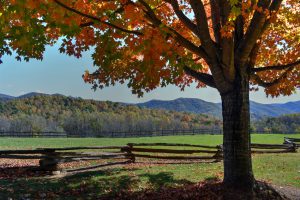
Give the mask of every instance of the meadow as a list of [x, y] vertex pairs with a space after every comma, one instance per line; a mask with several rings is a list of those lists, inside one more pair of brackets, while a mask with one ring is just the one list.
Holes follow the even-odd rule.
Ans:
[[[176, 187], [203, 181], [216, 180], [222, 180], [223, 174], [223, 162], [209, 163], [205, 163], [191, 162], [170, 164], [166, 163], [142, 159], [137, 159], [137, 163], [125, 165], [118, 165], [111, 167], [98, 168], [92, 171], [87, 171], [66, 176], [53, 177], [47, 176], [23, 176], [11, 178], [0, 177], [0, 197], [17, 199], [24, 196], [29, 198], [66, 199], [92, 199], [97, 196], [102, 196], [115, 194], [121, 191], [125, 191], [136, 192], [148, 190], [158, 190], [164, 187]], [[0, 138], [0, 149], [32, 149], [46, 147], [69, 147], [92, 146], [124, 145], [130, 142], [135, 143], [158, 142], [217, 145], [222, 143], [222, 135], [196, 135], [192, 136], [175, 136], [132, 138]], [[264, 181], [281, 186], [289, 186], [300, 188], [300, 150], [296, 153], [272, 154], [253, 154], [253, 168], [256, 179]], [[283, 138], [288, 135], [278, 134], [251, 134], [252, 143], [283, 144]], [[300, 133], [291, 137], [300, 138]], [[1, 168], [1, 173], [5, 172], [5, 168]], [[1, 162], [2, 167], [5, 165]], [[90, 162], [91, 165], [96, 163]]]

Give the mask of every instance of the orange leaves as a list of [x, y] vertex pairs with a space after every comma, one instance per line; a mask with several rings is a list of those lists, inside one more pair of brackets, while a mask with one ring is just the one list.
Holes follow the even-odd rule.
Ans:
[[127, 19], [131, 19], [132, 21], [135, 17], [139, 17], [135, 14], [138, 14], [138, 8], [135, 6], [131, 4], [127, 4], [129, 5], [125, 5], [124, 8], [124, 17]]
[[[224, 58], [220, 55], [214, 56], [210, 55], [206, 56], [198, 46], [202, 45], [205, 53], [205, 44], [200, 40], [207, 40], [201, 34], [205, 35], [196, 20], [189, 1], [177, 1], [180, 13], [184, 15], [180, 17], [174, 12], [171, 2], [158, 0], [132, 1], [126, 0], [104, 1], [80, 0], [33, 0], [21, 1], [9, 0], [5, 11], [0, 5], [0, 37], [13, 35], [12, 39], [8, 40], [7, 48], [12, 49], [22, 56], [40, 58], [44, 51], [46, 45], [53, 44], [60, 38], [64, 38], [60, 51], [80, 58], [82, 52], [92, 47], [95, 51], [93, 55], [94, 63], [98, 68], [93, 76], [85, 73], [84, 80], [94, 85], [103, 87], [118, 82], [123, 83], [129, 81], [128, 86], [132, 88], [134, 92], [141, 96], [143, 91], [149, 91], [159, 86], [164, 86], [168, 84], [175, 84], [182, 88], [192, 83], [194, 79], [184, 75], [183, 66], [187, 65], [194, 69], [209, 73], [208, 65], [199, 56], [205, 57], [208, 62], [210, 58]], [[226, 10], [209, 0], [202, 0], [204, 7], [205, 16], [202, 20], [206, 18], [210, 36], [219, 54], [224, 50], [222, 40], [219, 36], [219, 32], [223, 38], [234, 38], [234, 49], [243, 38], [255, 13], [260, 13], [264, 20], [268, 20], [272, 23], [266, 26], [265, 34], [259, 39], [261, 44], [255, 65], [262, 66], [280, 63], [288, 63], [300, 57], [300, 37], [299, 2], [295, 0], [286, 0], [278, 12], [269, 10], [257, 5], [257, 1], [245, 0], [241, 1], [231, 0]], [[288, 73], [287, 82], [281, 82], [277, 87], [269, 88], [267, 92], [271, 94], [290, 94], [294, 87], [299, 87], [299, 70]], [[280, 76], [280, 73], [266, 72], [258, 75], [267, 81], [271, 81]], [[238, 23], [244, 26], [236, 31], [238, 17], [240, 21]], [[214, 51], [209, 51], [209, 54], [214, 54]], [[200, 82], [198, 86], [205, 86]], [[4, 51], [11, 54], [10, 50]], [[223, 62], [219, 59], [216, 63]], [[62, 2], [64, 6], [56, 2]]]
[[124, 12], [123, 17], [124, 15], [124, 21], [126, 21], [126, 25], [129, 30], [132, 30], [143, 27], [144, 26], [143, 24], [144, 19], [145, 21], [143, 11], [138, 7], [131, 4], [126, 4], [124, 7]]
[[85, 83], [91, 83], [92, 79], [91, 80], [90, 74], [88, 70], [86, 70], [83, 76], [83, 79]]
[[255, 5], [253, 6], [253, 10], [254, 10], [260, 13], [263, 13], [263, 8], [259, 6]]
[[221, 35], [221, 37], [226, 38], [231, 38], [233, 34], [234, 30], [234, 23], [232, 21], [228, 21], [226, 24], [226, 25], [223, 26], [220, 31]]
[[245, 20], [249, 17], [251, 6], [251, 0], [246, 0], [248, 1], [242, 2], [241, 11], [241, 13], [242, 15]]

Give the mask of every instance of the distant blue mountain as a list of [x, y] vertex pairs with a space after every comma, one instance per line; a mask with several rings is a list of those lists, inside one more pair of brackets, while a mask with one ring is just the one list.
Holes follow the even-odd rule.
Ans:
[[[221, 103], [214, 103], [205, 101], [200, 99], [192, 98], [180, 98], [173, 100], [153, 100], [143, 103], [134, 104], [138, 106], [153, 109], [161, 109], [178, 111], [183, 112], [189, 112], [202, 114], [206, 114], [221, 118], [222, 116], [221, 107]], [[263, 117], [275, 117], [287, 114], [300, 113], [300, 101], [290, 102], [285, 103], [281, 104], [263, 104], [251, 101], [250, 104], [250, 111], [252, 119], [259, 119]], [[0, 101], [9, 101], [17, 98], [19, 99], [26, 98], [30, 98], [36, 96], [50, 96], [49, 94], [39, 93], [34, 92], [26, 94], [16, 97], [3, 94], [0, 94]], [[131, 104], [123, 103], [121, 104], [128, 105], [133, 105]], [[60, 94], [52, 94], [54, 95], [58, 95], [65, 96]]]
[[29, 98], [36, 96], [56, 96], [61, 95], [59, 96], [63, 96], [65, 95], [57, 94], [51, 94], [53, 95], [41, 93], [36, 92], [32, 92], [30, 93], [29, 93], [22, 95], [16, 97], [4, 94], [0, 94], [0, 101], [8, 101], [16, 99], [20, 99]]
[[300, 112], [300, 101], [296, 101], [294, 102], [290, 102], [283, 104], [269, 104], [271, 105], [279, 107], [282, 109], [287, 110], [289, 110], [291, 113]]
[[41, 93], [35, 92], [30, 92], [32, 93], [28, 93], [17, 97], [15, 97], [20, 99], [25, 98], [30, 98], [36, 96], [51, 96], [48, 94]]
[[[181, 98], [173, 100], [166, 101], [158, 100], [153, 100], [143, 103], [135, 104], [141, 107], [160, 109], [172, 110], [177, 111], [182, 111], [212, 115], [218, 117], [222, 117], [221, 108], [221, 103], [213, 103], [204, 101], [200, 99], [190, 98]], [[270, 116], [275, 117], [286, 114], [300, 113], [300, 101], [284, 103], [285, 104], [263, 104], [251, 101], [250, 104], [250, 111], [252, 119], [258, 119], [266, 116]]]
[[153, 100], [143, 103], [136, 104], [137, 106], [149, 108], [154, 109], [161, 109], [178, 111], [185, 112], [200, 113], [207, 114], [220, 117], [221, 115], [221, 104], [209, 102], [200, 99], [192, 98], [178, 98], [178, 99], [166, 101], [160, 100]]
[[0, 94], [0, 100], [2, 101], [6, 101], [10, 100], [14, 98], [15, 97], [3, 94]]
[[300, 101], [290, 102], [282, 104], [263, 104], [257, 103], [252, 101], [251, 103], [250, 101], [250, 107], [251, 113], [261, 117], [265, 116], [269, 116], [276, 117], [281, 115], [297, 113], [300, 113]]

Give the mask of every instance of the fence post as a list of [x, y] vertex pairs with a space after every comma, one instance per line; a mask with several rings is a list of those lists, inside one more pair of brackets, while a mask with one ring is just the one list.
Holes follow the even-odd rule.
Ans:
[[125, 148], [121, 148], [122, 153], [123, 152], [126, 152], [127, 154], [127, 158], [131, 159], [130, 160], [130, 162], [134, 163], [135, 161], [135, 157], [133, 153], [132, 152], [133, 144], [132, 143], [128, 143], [126, 147]]
[[223, 147], [224, 146], [220, 145], [215, 146], [217, 147], [217, 151], [215, 155], [213, 157], [215, 158], [215, 162], [220, 162], [222, 160], [223, 156]]
[[297, 152], [297, 144], [293, 142], [292, 144], [291, 142], [291, 147], [290, 148], [291, 152]]
[[42, 159], [39, 161], [40, 169], [44, 171], [51, 171], [53, 173], [57, 173], [61, 171], [59, 167], [58, 168], [59, 158], [60, 160], [59, 155], [54, 149], [54, 151], [50, 151], [46, 152], [43, 154], [45, 157], [46, 158]]

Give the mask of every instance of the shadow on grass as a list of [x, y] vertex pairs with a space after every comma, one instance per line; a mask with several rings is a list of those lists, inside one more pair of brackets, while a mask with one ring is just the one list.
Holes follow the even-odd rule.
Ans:
[[143, 177], [145, 177], [148, 179], [149, 183], [155, 190], [165, 186], [183, 185], [188, 184], [189, 184], [193, 183], [185, 179], [176, 179], [174, 178], [174, 174], [170, 172], [161, 172], [157, 174], [154, 174], [147, 173], [139, 175]]
[[0, 199], [64, 199], [110, 199], [118, 198], [119, 195], [129, 195], [134, 194], [140, 191], [149, 190], [155, 191], [165, 187], [180, 185], [191, 184], [191, 182], [187, 180], [174, 178], [174, 174], [169, 172], [163, 172], [156, 174], [147, 173], [136, 175], [135, 172], [138, 169], [131, 169], [119, 167], [113, 167], [115, 168], [110, 168], [92, 171], [87, 171], [69, 175], [64, 177], [47, 179], [46, 177], [38, 178], [34, 177], [30, 178], [0, 179]]
[[65, 171], [67, 172], [78, 172], [92, 170], [103, 167], [105, 167], [117, 165], [122, 165], [130, 163], [129, 161], [124, 161], [122, 162], [116, 162], [108, 163], [97, 165], [85, 167], [75, 169], [71, 169]]
[[[183, 200], [194, 200], [198, 199], [209, 200], [216, 200], [223, 196], [228, 194], [233, 197], [229, 199], [242, 199], [236, 191], [226, 190], [222, 185], [221, 180], [213, 176], [208, 178], [204, 181], [196, 184], [184, 179], [179, 179], [175, 178], [172, 172], [148, 173], [136, 174], [136, 169], [131, 169], [116, 167], [114, 168], [104, 169], [100, 170], [83, 172], [56, 179], [34, 178], [28, 179], [24, 178], [8, 179], [0, 179], [0, 199], [50, 199], [73, 200], [77, 199], [98, 200], [110, 200], [114, 199], [123, 200], [131, 200], [135, 199], [140, 200], [164, 200], [168, 199]], [[269, 191], [269, 187], [264, 187], [262, 195], [260, 199], [272, 199], [279, 196], [274, 192], [270, 195], [264, 192]], [[262, 184], [256, 188], [261, 188]]]

